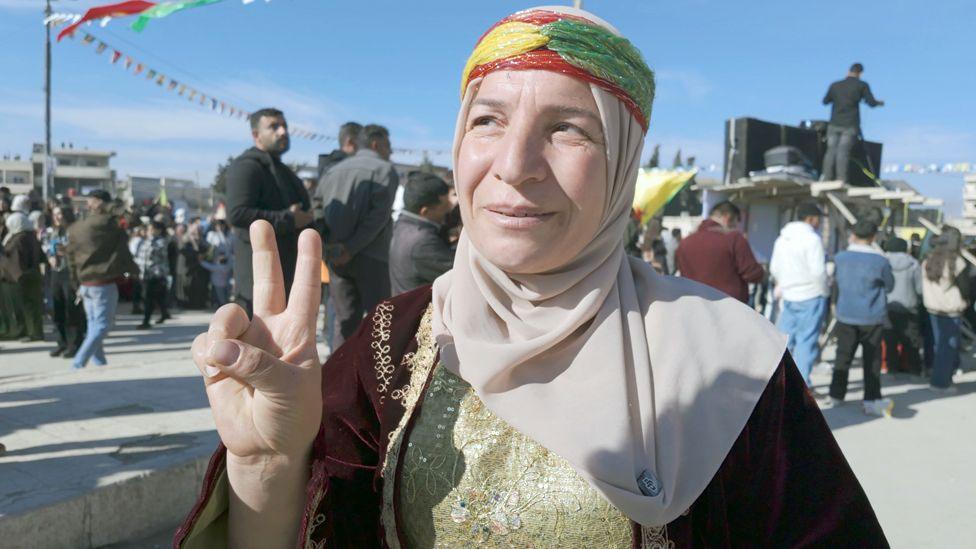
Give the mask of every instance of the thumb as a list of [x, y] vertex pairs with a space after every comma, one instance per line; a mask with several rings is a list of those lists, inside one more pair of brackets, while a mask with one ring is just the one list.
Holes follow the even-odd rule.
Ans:
[[207, 355], [207, 363], [226, 375], [254, 388], [269, 396], [290, 394], [290, 389], [299, 379], [299, 368], [281, 360], [261, 349], [238, 340], [226, 339], [215, 342], [210, 348]]

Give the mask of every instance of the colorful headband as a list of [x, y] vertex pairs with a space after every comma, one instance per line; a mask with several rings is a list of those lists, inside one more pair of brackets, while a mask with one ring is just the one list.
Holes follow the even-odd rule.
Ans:
[[517, 13], [504, 19], [495, 25], [482, 36], [468, 60], [462, 76], [461, 87], [462, 97], [470, 80], [482, 77], [495, 70], [525, 70], [540, 69], [563, 73], [599, 85], [620, 99], [646, 131], [648, 127], [655, 88], [653, 71], [647, 66], [638, 50], [627, 40], [584, 18], [548, 11], [536, 10]]

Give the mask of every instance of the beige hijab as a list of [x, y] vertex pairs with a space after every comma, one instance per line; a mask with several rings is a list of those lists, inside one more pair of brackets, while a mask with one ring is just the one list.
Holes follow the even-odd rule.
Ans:
[[[589, 245], [575, 259], [553, 273], [511, 276], [488, 261], [462, 232], [453, 270], [434, 281], [433, 327], [444, 365], [469, 382], [491, 412], [571, 463], [578, 473], [627, 516], [646, 527], [667, 524], [689, 508], [707, 486], [740, 433], [785, 351], [785, 338], [762, 317], [730, 297], [691, 281], [658, 275], [647, 263], [624, 255], [622, 241], [632, 203], [643, 138], [642, 127], [618, 99], [598, 86], [590, 85], [602, 118], [607, 147], [608, 169], [602, 223]], [[458, 173], [465, 168], [457, 162], [468, 110], [481, 81], [468, 84], [457, 121], [454, 143], [454, 164]], [[661, 489], [655, 496], [644, 496], [637, 483], [641, 475], [650, 474]], [[573, 13], [613, 29], [590, 13], [564, 8], [543, 8]]]

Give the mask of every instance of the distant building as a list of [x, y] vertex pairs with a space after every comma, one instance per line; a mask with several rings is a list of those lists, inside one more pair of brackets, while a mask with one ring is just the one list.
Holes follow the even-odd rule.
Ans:
[[964, 180], [963, 197], [963, 217], [976, 225], [976, 174], [971, 175], [966, 175]]
[[14, 194], [23, 194], [28, 192], [33, 189], [34, 180], [32, 163], [28, 160], [23, 160], [18, 156], [11, 157], [5, 156], [0, 161], [0, 186], [7, 186]]
[[976, 174], [965, 176], [963, 189], [962, 193], [963, 197], [963, 205], [962, 218], [955, 223], [962, 232], [967, 235], [976, 235]]
[[[110, 165], [110, 159], [117, 154], [113, 151], [101, 151], [75, 148], [69, 143], [68, 147], [53, 150], [52, 154], [54, 162], [53, 189], [49, 189], [50, 194], [67, 194], [82, 195], [91, 190], [100, 189], [115, 193], [115, 172]], [[45, 145], [34, 143], [32, 151], [33, 177], [36, 186], [40, 187], [44, 182]]]
[[184, 208], [190, 213], [200, 213], [210, 211], [212, 206], [212, 189], [200, 187], [192, 180], [169, 177], [131, 175], [125, 180], [126, 191], [124, 196], [132, 205], [140, 205], [153, 202], [159, 198], [164, 190], [168, 202], [174, 205], [175, 209]]

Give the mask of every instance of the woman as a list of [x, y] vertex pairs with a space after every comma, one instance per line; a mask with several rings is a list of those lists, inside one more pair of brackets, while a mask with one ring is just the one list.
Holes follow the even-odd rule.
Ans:
[[220, 309], [194, 347], [223, 444], [210, 464], [202, 496], [174, 540], [182, 547], [230, 546], [422, 547], [441, 546], [636, 547], [827, 544], [886, 545], [872, 511], [772, 326], [742, 305], [691, 281], [658, 276], [642, 261], [625, 257], [622, 244], [653, 93], [653, 77], [637, 51], [607, 24], [579, 9], [541, 8], [507, 17], [482, 37], [462, 75], [462, 101], [454, 143], [455, 176], [464, 226], [453, 269], [433, 284], [381, 303], [320, 371], [314, 341], [320, 243], [312, 230], [301, 234], [295, 281], [287, 308], [271, 226], [260, 221], [251, 226], [255, 279], [254, 322], [233, 305]]
[[177, 297], [180, 306], [186, 309], [203, 309], [207, 307], [209, 298], [209, 272], [202, 266], [201, 261], [206, 258], [209, 246], [203, 237], [202, 230], [197, 223], [188, 228], [180, 248], [177, 270], [178, 275], [177, 286]]
[[930, 381], [930, 387], [935, 391], [947, 393], [955, 392], [952, 382], [952, 377], [960, 362], [961, 320], [969, 302], [970, 278], [966, 263], [960, 255], [961, 233], [953, 227], [944, 226], [941, 234], [936, 240], [934, 249], [923, 262], [922, 269], [924, 273], [922, 284], [923, 305], [928, 313], [933, 334], [934, 356]]
[[28, 198], [24, 195], [17, 195], [13, 201], [12, 212], [5, 220], [6, 232], [2, 242], [2, 254], [0, 258], [6, 286], [6, 298], [2, 306], [8, 310], [7, 317], [8, 323], [16, 327], [8, 336], [15, 339], [19, 334], [21, 342], [43, 341], [43, 277], [39, 268], [44, 258], [28, 213]]
[[58, 345], [50, 352], [51, 357], [62, 356], [73, 359], [84, 339], [86, 322], [83, 308], [76, 298], [76, 290], [71, 283], [66, 251], [68, 243], [68, 228], [75, 220], [75, 213], [69, 206], [59, 205], [52, 210], [52, 226], [46, 230], [42, 247], [47, 256], [50, 276], [49, 280], [53, 312], [52, 316]]

